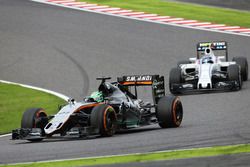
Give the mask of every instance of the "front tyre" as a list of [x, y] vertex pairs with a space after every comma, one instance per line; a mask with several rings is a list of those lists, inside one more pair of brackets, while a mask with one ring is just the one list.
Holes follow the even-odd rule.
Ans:
[[247, 81], [248, 79], [248, 62], [246, 57], [235, 57], [231, 60], [234, 61], [235, 61], [237, 65], [238, 64], [240, 66], [241, 70], [241, 76], [243, 81]]
[[[23, 113], [23, 114], [21, 122], [21, 128], [30, 128], [28, 129], [35, 128], [39, 128], [41, 129], [43, 134], [42, 135], [44, 134], [44, 127], [47, 125], [48, 121], [46, 112], [41, 108], [31, 108], [27, 110]], [[41, 141], [42, 139], [40, 138], [38, 139], [29, 139], [29, 141]]]
[[106, 104], [101, 104], [95, 107], [94, 107], [91, 113], [91, 126], [99, 129], [99, 132], [101, 136], [107, 136], [107, 137], [111, 136], [115, 133], [116, 117], [116, 113], [113, 107]]
[[158, 102], [157, 107], [157, 113], [156, 111], [158, 122], [159, 122], [159, 126], [163, 128], [178, 127], [180, 126], [183, 118], [183, 109], [182, 104], [179, 98], [175, 96], [171, 95], [170, 95], [162, 97]]
[[233, 65], [229, 65], [228, 68], [228, 80], [231, 81], [236, 81], [238, 83], [238, 87], [236, 87], [236, 90], [240, 90], [241, 88], [241, 83], [242, 85], [241, 81], [240, 68], [238, 64], [231, 64]]
[[181, 82], [181, 69], [179, 68], [172, 68], [170, 72], [169, 79], [169, 89], [172, 94], [177, 94], [179, 93], [177, 89], [174, 85], [175, 84], [180, 84]]

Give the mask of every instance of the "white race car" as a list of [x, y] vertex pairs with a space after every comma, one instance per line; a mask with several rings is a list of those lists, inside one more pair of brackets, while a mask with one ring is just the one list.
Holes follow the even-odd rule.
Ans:
[[177, 64], [177, 67], [171, 69], [169, 77], [169, 89], [172, 94], [179, 94], [187, 92], [200, 91], [223, 90], [240, 90], [242, 85], [242, 81], [246, 81], [248, 78], [248, 63], [246, 57], [233, 57], [232, 61], [228, 61], [227, 42], [202, 42], [197, 44], [197, 58], [191, 58], [187, 61], [182, 61]]

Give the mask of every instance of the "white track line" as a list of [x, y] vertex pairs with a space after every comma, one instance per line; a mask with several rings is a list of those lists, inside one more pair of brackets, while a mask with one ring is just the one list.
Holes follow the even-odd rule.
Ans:
[[[17, 85], [27, 88], [30, 88], [31, 89], [40, 91], [51, 94], [60, 98], [66, 101], [70, 98], [69, 97], [60, 93], [46, 89], [42, 88], [29, 85], [17, 83], [16, 82], [12, 82], [3, 80], [0, 80], [1, 83], [3, 83]], [[9, 136], [12, 134], [3, 134], [5, 135], [0, 135], [0, 138]]]
[[50, 90], [42, 88], [29, 85], [19, 83], [13, 82], [2, 80], [0, 80], [1, 83], [5, 83], [9, 84], [18, 85], [23, 87], [32, 89], [41, 91], [47, 93], [51, 94], [60, 98], [66, 101], [70, 98], [69, 97], [60, 93]]
[[250, 32], [241, 32], [244, 33], [249, 34], [250, 37]]
[[0, 138], [11, 136], [11, 133], [8, 134], [0, 135]]
[[[76, 158], [62, 159], [52, 160], [48, 160], [32, 162], [27, 162], [15, 163], [3, 164], [6, 165], [22, 165], [36, 163], [40, 163], [57, 162], [67, 161], [80, 160], [95, 159], [106, 158], [117, 157], [121, 157], [135, 155], [143, 155], [152, 154], [165, 153], [178, 152], [176, 153], [183, 151], [189, 151], [198, 150], [211, 149], [217, 146], [211, 146], [209, 147], [205, 147], [191, 148], [183, 149], [169, 150], [157, 151], [153, 151], [141, 153], [134, 153], [122, 154], [114, 155], [96, 156], [90, 157]], [[236, 144], [234, 145], [223, 145], [226, 146], [242, 146], [247, 144]]]
[[238, 28], [240, 29], [227, 30], [229, 31], [233, 31], [246, 32], [250, 32], [250, 29], [248, 28]]
[[[178, 23], [168, 21], [170, 20], [166, 20], [164, 19], [168, 19], [169, 16], [160, 16], [158, 17], [163, 17], [162, 20], [156, 20], [152, 17], [146, 18], [148, 17], [143, 18], [133, 17], [136, 12], [139, 16], [138, 12], [127, 10], [129, 11], [122, 9], [109, 11], [108, 8], [103, 11], [100, 8], [100, 11], [96, 10], [86, 9], [82, 6], [80, 7], [77, 5], [64, 5], [57, 2], [72, 2], [72, 0], [57, 1], [53, 0], [47, 1], [49, 0], [30, 0], [32, 1], [47, 4], [52, 5], [69, 8], [73, 9], [78, 10], [95, 13], [118, 17], [135, 20], [148, 22], [153, 23], [168, 25], [185, 28], [201, 30], [213, 32], [223, 33], [228, 34], [244, 36], [250, 37], [250, 33], [248, 31], [244, 32], [236, 31], [228, 31], [226, 30], [231, 30], [232, 26], [220, 27], [211, 27], [213, 28], [200, 27], [198, 26], [213, 24], [211, 23], [205, 22], [201, 22], [195, 23], [197, 22], [191, 23], [186, 23], [188, 24], [182, 23]], [[176, 20], [171, 20], [174, 21], [178, 21], [179, 18], [174, 18], [170, 17], [169, 19], [178, 19]], [[132, 16], [130, 15], [124, 14], [127, 13], [123, 11], [128, 11], [126, 12], [132, 14]], [[243, 28], [243, 27], [234, 26], [234, 27]], [[143, 12], [142, 12], [141, 14], [147, 14]], [[92, 4], [96, 6], [98, 5], [96, 4]], [[186, 20], [182, 19], [181, 20], [185, 21]]]

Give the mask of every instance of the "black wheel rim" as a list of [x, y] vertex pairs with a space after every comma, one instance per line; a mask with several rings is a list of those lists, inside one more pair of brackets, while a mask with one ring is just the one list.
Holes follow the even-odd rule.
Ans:
[[113, 110], [109, 110], [107, 113], [106, 118], [105, 122], [106, 120], [106, 126], [107, 130], [112, 130], [114, 127], [115, 115]]
[[110, 112], [107, 114], [106, 121], [107, 129], [111, 129], [113, 125], [113, 122], [111, 117], [111, 113]]
[[183, 117], [183, 109], [181, 104], [180, 101], [178, 101], [176, 102], [176, 106], [175, 110], [177, 110], [175, 112], [176, 116], [175, 114], [176, 118], [176, 124], [179, 125], [180, 125]]

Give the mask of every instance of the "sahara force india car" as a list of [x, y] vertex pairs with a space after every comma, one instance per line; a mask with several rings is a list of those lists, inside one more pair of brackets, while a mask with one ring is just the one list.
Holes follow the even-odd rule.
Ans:
[[[163, 76], [155, 75], [143, 75], [137, 76], [127, 76], [119, 77], [116, 82], [111, 83], [107, 81], [111, 77], [96, 78], [102, 82], [97, 90], [80, 102], [70, 99], [67, 104], [61, 107], [56, 115], [48, 117], [43, 108], [32, 108], [24, 112], [21, 122], [21, 128], [12, 131], [12, 139], [23, 139], [31, 141], [41, 141], [42, 139], [51, 137], [54, 135], [68, 137], [85, 137], [91, 135], [112, 136], [116, 130], [134, 128], [154, 123], [158, 123], [162, 128], [175, 127], [179, 127], [182, 121], [183, 113], [182, 103], [178, 97], [171, 95], [165, 95], [164, 78]], [[137, 97], [137, 89], [141, 86], [149, 86], [153, 96], [152, 103], [146, 103]]]
[[196, 91], [197, 92], [224, 90], [240, 90], [242, 86], [242, 81], [246, 81], [248, 78], [248, 65], [247, 58], [243, 57], [233, 57], [232, 61], [228, 61], [228, 48], [226, 42], [202, 42], [197, 44], [197, 58], [191, 58], [187, 61], [182, 61], [178, 63], [176, 68], [172, 68], [170, 72], [169, 79], [169, 89], [172, 94], [177, 94], [188, 93]]

